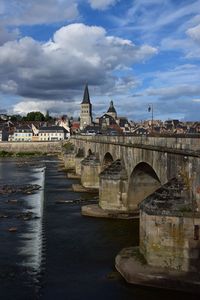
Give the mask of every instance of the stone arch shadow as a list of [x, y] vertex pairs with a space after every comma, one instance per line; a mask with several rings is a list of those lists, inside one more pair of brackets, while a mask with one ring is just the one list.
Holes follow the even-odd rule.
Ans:
[[87, 156], [91, 156], [93, 153], [91, 149], [89, 148], [87, 152]]
[[84, 148], [78, 148], [76, 153], [76, 157], [84, 157], [85, 156], [85, 152]]
[[102, 169], [104, 169], [111, 165], [114, 160], [113, 157], [110, 152], [106, 152], [103, 158], [101, 165], [102, 165]]
[[129, 179], [128, 189], [127, 202], [128, 209], [132, 211], [133, 210], [138, 209], [138, 205], [148, 196], [157, 190], [157, 189], [161, 187], [161, 182], [152, 166], [145, 162], [139, 162], [134, 168]]

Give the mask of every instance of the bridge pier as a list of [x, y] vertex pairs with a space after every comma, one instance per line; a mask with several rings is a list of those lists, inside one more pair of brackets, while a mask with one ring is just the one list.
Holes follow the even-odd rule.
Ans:
[[63, 156], [64, 166], [66, 170], [74, 170], [75, 168], [75, 154], [73, 153], [69, 153], [71, 154], [64, 154]]
[[91, 154], [92, 155], [89, 155], [81, 161], [81, 182], [82, 186], [86, 188], [97, 189], [99, 188], [99, 174], [101, 171], [101, 167], [99, 159], [97, 159], [95, 155]]
[[80, 176], [81, 176], [81, 163], [84, 158], [84, 154], [83, 151], [79, 150], [75, 157], [75, 173]]
[[120, 160], [117, 160], [114, 162], [108, 167], [103, 171], [100, 174], [99, 201], [99, 205], [102, 209], [112, 211], [127, 211], [127, 192], [128, 178], [127, 173], [125, 169]]
[[[188, 192], [185, 183], [173, 178], [171, 181], [163, 186], [143, 201], [140, 206], [140, 240], [139, 249], [132, 247], [124, 249], [120, 252], [116, 258], [116, 267], [128, 282], [153, 286], [157, 286], [165, 288], [171, 288], [195, 291], [200, 292], [199, 288], [200, 276], [199, 277], [200, 265], [199, 257], [200, 249], [200, 214], [193, 205], [192, 199], [188, 199]], [[140, 256], [140, 262], [137, 261]]]

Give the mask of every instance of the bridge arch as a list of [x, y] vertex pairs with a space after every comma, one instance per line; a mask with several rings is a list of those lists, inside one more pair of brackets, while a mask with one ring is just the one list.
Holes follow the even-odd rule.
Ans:
[[127, 203], [130, 210], [134, 210], [138, 208], [138, 204], [142, 202], [145, 198], [154, 192], [161, 186], [161, 182], [152, 166], [145, 162], [141, 162], [137, 164], [133, 170], [129, 179]]
[[103, 169], [107, 168], [114, 160], [112, 154], [111, 156], [110, 152], [106, 152], [106, 153], [103, 158], [103, 162], [102, 163]]
[[89, 156], [91, 156], [93, 154], [91, 149], [88, 149], [87, 154]]

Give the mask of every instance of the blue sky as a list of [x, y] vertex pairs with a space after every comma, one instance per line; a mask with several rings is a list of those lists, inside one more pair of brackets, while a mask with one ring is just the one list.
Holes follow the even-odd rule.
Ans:
[[176, 118], [193, 121], [199, 120], [200, 96], [200, 0], [69, 0], [0, 0], [0, 111], [24, 114], [30, 111], [39, 110], [44, 112], [48, 110], [53, 114], [65, 114], [78, 116], [85, 83], [88, 82], [94, 114], [99, 116], [108, 109], [110, 100], [113, 100], [118, 114], [133, 120], [140, 120], [150, 118], [147, 108], [149, 103], [154, 104], [155, 119], [169, 119]]

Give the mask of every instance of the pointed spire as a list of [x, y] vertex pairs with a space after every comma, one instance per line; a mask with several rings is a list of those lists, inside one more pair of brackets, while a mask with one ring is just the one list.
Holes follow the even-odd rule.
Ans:
[[112, 100], [111, 99], [109, 108], [107, 112], [114, 113], [116, 113], [116, 111]]
[[87, 85], [86, 83], [83, 97], [82, 104], [86, 103], [84, 104], [90, 104], [90, 99], [89, 95], [88, 84]]

